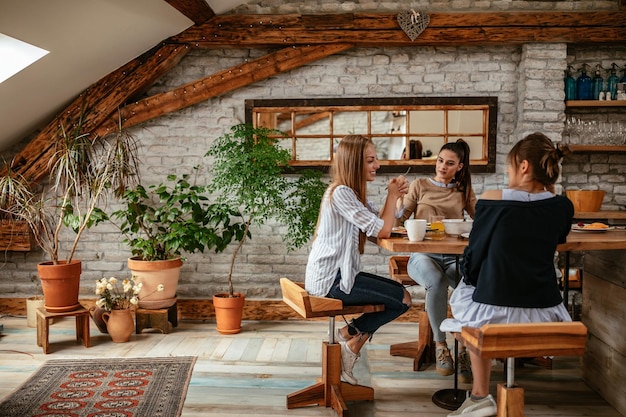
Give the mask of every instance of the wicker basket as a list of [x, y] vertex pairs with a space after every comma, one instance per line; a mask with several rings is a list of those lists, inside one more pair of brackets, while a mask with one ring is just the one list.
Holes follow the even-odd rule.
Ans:
[[565, 192], [567, 196], [572, 202], [576, 212], [595, 212], [600, 210], [605, 195], [605, 191], [601, 190], [569, 190]]

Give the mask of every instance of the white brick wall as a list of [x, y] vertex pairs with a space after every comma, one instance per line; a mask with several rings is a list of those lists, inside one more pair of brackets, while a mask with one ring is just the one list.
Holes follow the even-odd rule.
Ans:
[[[143, 182], [147, 185], [163, 181], [168, 173], [190, 173], [192, 167], [201, 163], [205, 169], [198, 180], [203, 181], [210, 177], [210, 162], [202, 157], [213, 140], [234, 125], [244, 121], [244, 100], [263, 98], [379, 97], [497, 95], [499, 100], [496, 174], [473, 175], [475, 192], [504, 186], [506, 154], [514, 143], [529, 132], [543, 131], [556, 141], [560, 141], [565, 119], [563, 96], [563, 71], [568, 63], [599, 62], [608, 67], [613, 60], [621, 66], [626, 65], [626, 48], [578, 48], [569, 53], [565, 44], [528, 44], [523, 46], [378, 48], [354, 49], [207, 101], [131, 129], [141, 144]], [[281, 225], [271, 224], [259, 229], [252, 229], [253, 238], [247, 242], [238, 258], [234, 273], [235, 289], [253, 298], [279, 298], [278, 278], [284, 275], [303, 280], [308, 248], [288, 254], [281, 242]], [[125, 261], [129, 253], [116, 229], [108, 225], [86, 232], [76, 257], [83, 261], [81, 295], [93, 298], [93, 280], [109, 275], [128, 276]], [[626, 154], [572, 155], [563, 166], [563, 183], [565, 187], [600, 183], [611, 202], [607, 209], [626, 203]], [[176, 69], [158, 81], [149, 93], [158, 93], [261, 56], [269, 50], [195, 50], [183, 59]], [[224, 252], [190, 255], [182, 268], [179, 296], [208, 298], [226, 288], [225, 279], [233, 247]], [[406, 2], [403, 7], [436, 10], [542, 10], [615, 9], [618, 1], [563, 1], [559, 2], [473, 1]], [[238, 8], [237, 13], [305, 13], [363, 11], [387, 12], [398, 10], [398, 3], [389, 1], [355, 1], [351, 2], [311, 1], [301, 5], [275, 0], [267, 0]], [[29, 253], [5, 253], [0, 268], [0, 294], [10, 297], [32, 294], [34, 290], [30, 277], [36, 274], [36, 263], [43, 260], [42, 253], [36, 251]], [[388, 272], [388, 253], [368, 243], [363, 260], [365, 270], [387, 276]], [[370, 197], [381, 205], [388, 176], [381, 175], [369, 188]]]

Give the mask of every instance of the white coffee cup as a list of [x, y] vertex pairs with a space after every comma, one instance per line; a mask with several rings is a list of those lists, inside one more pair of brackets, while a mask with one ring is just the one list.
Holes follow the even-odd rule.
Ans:
[[411, 241], [421, 241], [424, 239], [426, 231], [427, 221], [424, 219], [409, 219], [405, 221], [404, 225], [407, 232], [408, 239]]

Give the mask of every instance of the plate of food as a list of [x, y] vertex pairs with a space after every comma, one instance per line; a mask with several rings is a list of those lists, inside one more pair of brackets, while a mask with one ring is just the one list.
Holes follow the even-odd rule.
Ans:
[[571, 230], [577, 232], [606, 232], [615, 228], [600, 222], [586, 223], [580, 222], [572, 225]]
[[402, 236], [406, 236], [407, 234], [405, 227], [401, 226], [397, 226], [399, 227], [393, 227], [392, 230], [392, 234], [400, 235]]

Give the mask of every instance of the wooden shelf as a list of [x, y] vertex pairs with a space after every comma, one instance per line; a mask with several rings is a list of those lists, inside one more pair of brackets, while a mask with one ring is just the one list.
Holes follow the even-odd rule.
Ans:
[[569, 149], [573, 152], [585, 153], [604, 152], [626, 152], [626, 145], [568, 145]]
[[626, 210], [622, 211], [618, 211], [604, 210], [606, 211], [586, 212], [575, 212], [574, 217], [576, 219], [626, 219]]
[[570, 100], [565, 102], [566, 107], [626, 107], [626, 101], [624, 100], [598, 101], [600, 100]]

